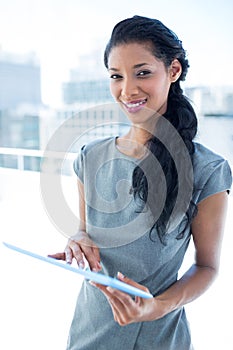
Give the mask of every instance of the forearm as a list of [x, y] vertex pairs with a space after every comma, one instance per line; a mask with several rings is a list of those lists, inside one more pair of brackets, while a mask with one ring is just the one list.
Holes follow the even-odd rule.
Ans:
[[[157, 306], [160, 305], [160, 309], [163, 316], [176, 309], [177, 309], [194, 300], [204, 293], [213, 282], [217, 275], [217, 271], [211, 267], [207, 267], [203, 266], [193, 265], [180, 279], [164, 292], [155, 299]], [[155, 317], [157, 313], [155, 310]]]
[[[179, 308], [195, 299], [199, 296], [204, 293], [216, 277], [217, 271], [211, 267], [207, 267], [194, 265], [184, 274], [184, 276], [164, 292], [156, 297], [147, 299], [136, 297], [135, 300], [128, 294], [116, 289], [93, 283], [92, 284], [99, 288], [106, 296], [108, 301], [110, 304], [114, 315], [114, 319], [121, 325], [125, 325], [136, 322], [154, 321]], [[118, 277], [121, 281], [148, 292], [147, 288], [133, 281], [119, 273], [118, 272]]]

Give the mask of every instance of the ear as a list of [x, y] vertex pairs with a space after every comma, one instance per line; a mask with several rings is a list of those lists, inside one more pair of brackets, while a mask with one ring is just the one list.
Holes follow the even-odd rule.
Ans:
[[173, 83], [178, 80], [182, 72], [182, 67], [180, 62], [178, 61], [180, 60], [174, 59], [171, 64], [169, 69], [171, 82]]

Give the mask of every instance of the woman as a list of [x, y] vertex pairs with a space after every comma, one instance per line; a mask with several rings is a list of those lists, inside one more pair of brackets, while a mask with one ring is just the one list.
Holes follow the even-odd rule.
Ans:
[[[74, 164], [74, 168], [78, 178], [81, 223], [77, 235], [70, 239], [64, 253], [53, 254], [56, 259], [63, 259], [70, 263], [74, 258], [81, 268], [86, 260], [92, 270], [118, 277], [122, 281], [154, 294], [152, 299], [134, 298], [123, 292], [91, 282], [84, 281], [78, 300], [70, 332], [67, 349], [72, 350], [128, 349], [187, 350], [192, 348], [189, 328], [185, 313], [184, 306], [204, 293], [214, 280], [218, 272], [221, 242], [227, 205], [227, 193], [231, 186], [231, 172], [227, 161], [193, 141], [197, 131], [197, 120], [194, 110], [183, 94], [180, 83], [185, 77], [189, 66], [181, 42], [174, 33], [157, 20], [138, 16], [117, 23], [105, 51], [105, 64], [110, 76], [110, 86], [112, 95], [129, 118], [131, 125], [129, 132], [124, 136], [99, 140], [84, 146]], [[177, 274], [192, 236], [195, 248], [195, 262], [185, 274], [177, 281]]]

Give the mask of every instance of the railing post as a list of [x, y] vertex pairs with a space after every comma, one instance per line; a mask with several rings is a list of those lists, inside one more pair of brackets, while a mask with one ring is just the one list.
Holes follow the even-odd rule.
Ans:
[[24, 169], [24, 155], [20, 154], [17, 154], [17, 164], [18, 170], [19, 170], [23, 171]]

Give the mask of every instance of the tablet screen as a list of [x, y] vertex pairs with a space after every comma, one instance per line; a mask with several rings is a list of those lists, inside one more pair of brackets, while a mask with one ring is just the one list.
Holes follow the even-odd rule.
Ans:
[[88, 269], [82, 269], [73, 266], [65, 262], [48, 257], [40, 255], [5, 242], [3, 243], [6, 247], [15, 251], [29, 256], [51, 264], [70, 271], [78, 274], [83, 276], [86, 280], [91, 280], [97, 283], [115, 288], [122, 291], [132, 295], [137, 296], [144, 298], [152, 298], [153, 296], [149, 293], [125, 283], [115, 278], [99, 273], [94, 272]]

